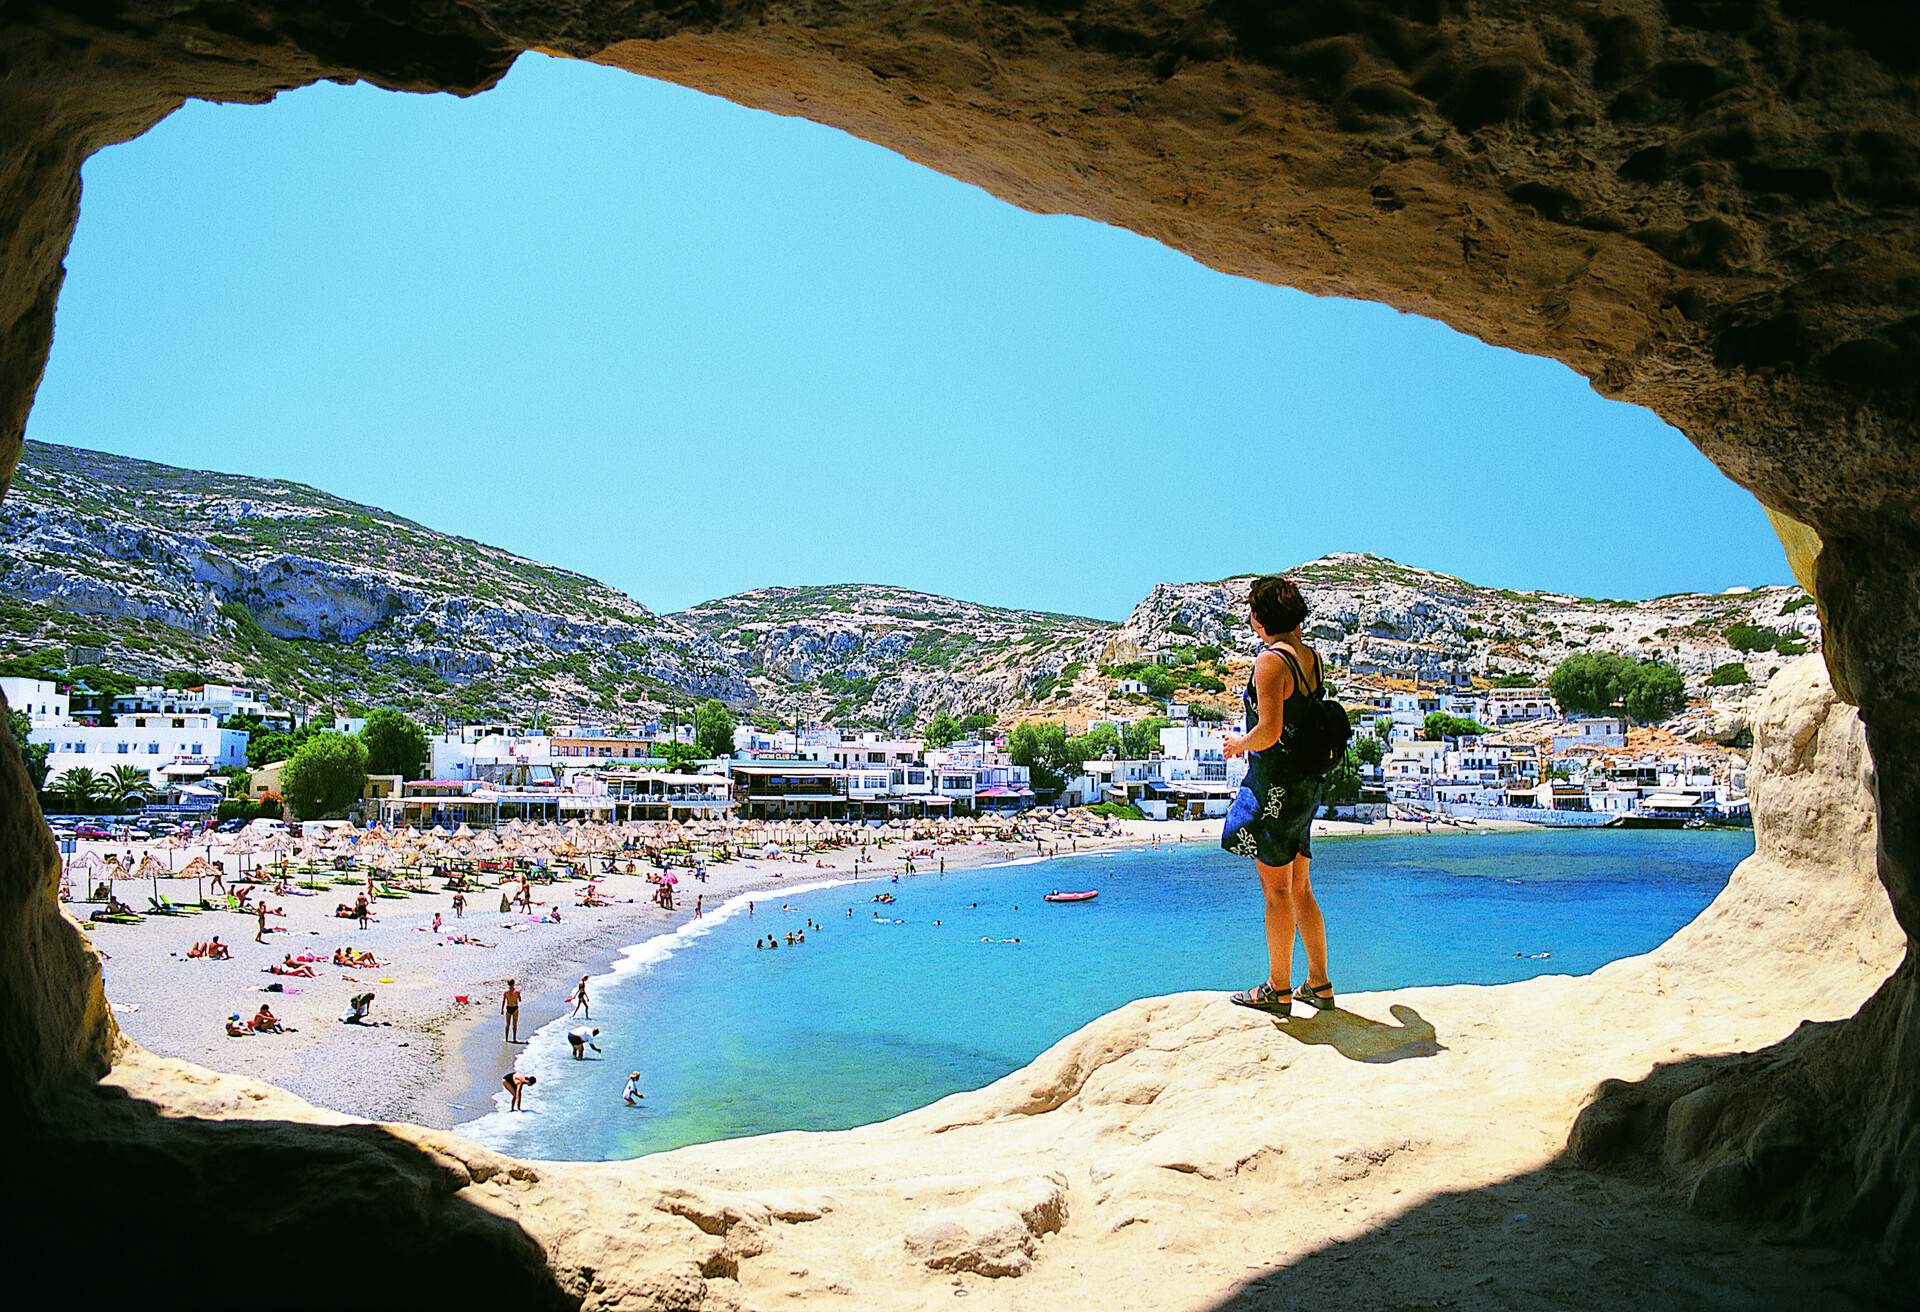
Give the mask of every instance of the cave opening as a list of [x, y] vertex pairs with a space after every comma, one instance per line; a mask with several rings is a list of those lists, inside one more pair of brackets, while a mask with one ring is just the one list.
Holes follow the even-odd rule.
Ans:
[[[1822, 603], [1834, 686], [1860, 712], [1842, 765], [1810, 766], [1835, 701], [1804, 686], [1780, 704], [1781, 779], [1800, 779], [1806, 824], [1781, 824], [1781, 860], [1830, 865], [1834, 823], [1888, 891], [1905, 950], [1916, 922], [1915, 828], [1920, 778], [1913, 764], [1916, 531], [1904, 294], [1895, 278], [1913, 243], [1896, 162], [1915, 135], [1900, 64], [1861, 33], [1776, 6], [1662, 22], [1639, 6], [1513, 15], [1522, 28], [1386, 5], [1341, 12], [1350, 33], [1215, 14], [1176, 34], [1142, 21], [1073, 30], [1052, 17], [981, 17], [859, 26], [868, 13], [813, 25], [785, 14], [666, 38], [675, 25], [649, 13], [641, 30], [591, 29], [515, 11], [513, 35], [435, 13], [338, 28], [236, 34], [192, 12], [165, 20], [183, 33], [97, 29], [77, 18], [59, 42], [34, 29], [9, 35], [45, 72], [7, 95], [26, 142], [4, 184], [13, 229], [5, 294], [11, 461], [48, 345], [61, 251], [77, 210], [77, 165], [92, 149], [145, 128], [184, 93], [243, 99], [330, 74], [367, 72], [397, 87], [479, 89], [525, 46], [552, 45], [839, 124], [1028, 204], [1100, 216], [1269, 281], [1420, 305], [1486, 339], [1537, 348], [1668, 417], [1781, 519], [1797, 572]], [[1696, 1204], [1872, 1245], [1892, 1265], [1912, 1261], [1915, 988], [1910, 955], [1853, 1019], [1809, 1027], [1751, 1059], [1679, 1063], [1647, 1080], [1603, 1090], [1574, 1131], [1575, 1156], [1657, 1177], [1678, 1151]], [[134, 1162], [202, 1169], [219, 1143], [243, 1152], [220, 1161], [250, 1188], [281, 1190], [326, 1153], [350, 1154], [377, 1136], [315, 1130], [304, 1152], [283, 1152], [229, 1120], [237, 1094], [195, 1106], [170, 1071], [179, 1108], [141, 1160], [103, 1122], [74, 1140], [75, 1093], [107, 1069], [114, 1040], [95, 965], [51, 901], [55, 859], [17, 764], [6, 761], [6, 1034], [8, 1101], [67, 1152], [34, 1162], [51, 1179], [77, 1165], [130, 1180]], [[486, 1254], [496, 1279], [538, 1268], [526, 1302], [614, 1301], [570, 1230], [535, 1223], [546, 1249], [488, 1211], [449, 1209], [450, 1193], [511, 1180], [530, 1192], [526, 1168], [447, 1150], [422, 1162], [379, 1158], [406, 1195], [395, 1206], [435, 1253]], [[734, 1204], [683, 1196], [655, 1211], [743, 1241], [702, 1255], [676, 1295], [649, 1284], [643, 1298], [693, 1300], [734, 1276], [768, 1222]], [[995, 1204], [1055, 1227], [1063, 1204], [1050, 1195]], [[1616, 167], [1600, 175], [1554, 148], [1567, 132]], [[1311, 127], [1276, 155], [1248, 122]], [[1759, 149], [1730, 157], [1705, 131], [1716, 117]], [[1050, 110], [1065, 88], [1089, 113], [1063, 126]], [[1761, 234], [1794, 228], [1793, 258], [1777, 259]], [[1725, 925], [1707, 948], [1738, 956], [1743, 937]], [[1383, 230], [1378, 187], [1410, 218]], [[1249, 177], [1270, 179], [1271, 211], [1250, 203]], [[1859, 943], [1838, 931], [1819, 946], [1845, 956]], [[1142, 123], [1168, 128], [1168, 146], [1134, 136]], [[1274, 240], [1309, 233], [1326, 249]]]

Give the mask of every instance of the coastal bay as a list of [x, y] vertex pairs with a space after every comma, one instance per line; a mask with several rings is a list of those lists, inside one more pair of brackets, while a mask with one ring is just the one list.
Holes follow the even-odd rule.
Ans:
[[[734, 896], [762, 893], [777, 899], [797, 885], [853, 877], [855, 848], [830, 848], [795, 859], [744, 858], [709, 864], [707, 884], [681, 883], [679, 909], [665, 913], [648, 900], [653, 890], [641, 874], [612, 874], [601, 881], [608, 907], [576, 907], [577, 882], [536, 887], [536, 912], [561, 906], [560, 924], [498, 911], [498, 889], [469, 894], [465, 918], [455, 920], [446, 892], [376, 902], [379, 917], [366, 931], [332, 913], [354, 893], [347, 888], [266, 900], [286, 914], [268, 918], [276, 931], [257, 945], [254, 917], [219, 912], [126, 925], [89, 925], [88, 934], [103, 954], [107, 996], [123, 1033], [150, 1051], [272, 1082], [329, 1109], [372, 1120], [403, 1120], [445, 1128], [484, 1113], [515, 1050], [500, 1042], [499, 993], [510, 976], [523, 991], [522, 1034], [526, 1037], [567, 1010], [566, 997], [581, 974], [601, 975], [624, 953], [692, 925], [694, 897], [715, 909]], [[1215, 840], [1218, 821], [1146, 823], [1120, 820], [1100, 845], [1117, 847]], [[382, 965], [372, 970], [315, 964], [316, 979], [275, 977], [266, 971], [288, 954], [329, 953], [338, 945], [373, 952]], [[1034, 846], [988, 842], [941, 846], [938, 855], [953, 872], [1032, 859]], [[264, 1000], [294, 1033], [227, 1038], [221, 1022], [233, 1012], [249, 1017]], [[1416, 823], [1319, 821], [1315, 834], [1327, 837], [1424, 833], [1427, 827]], [[875, 850], [863, 877], [883, 879], [900, 869], [911, 842], [897, 838]], [[362, 990], [376, 993], [371, 1027], [339, 1024], [347, 998]], [[233, 950], [230, 962], [185, 958], [190, 945], [217, 933]], [[429, 931], [436, 910], [448, 932], [466, 932], [496, 947], [460, 947]], [[194, 882], [160, 879], [158, 892], [176, 902], [194, 896]], [[141, 845], [86, 842], [84, 849], [144, 856]], [[146, 881], [117, 884], [120, 895], [144, 904]]]

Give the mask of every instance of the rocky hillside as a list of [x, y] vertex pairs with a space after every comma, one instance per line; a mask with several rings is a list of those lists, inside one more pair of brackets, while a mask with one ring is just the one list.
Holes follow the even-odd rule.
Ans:
[[[543, 712], [621, 722], [697, 695], [715, 695], [777, 723], [799, 718], [873, 727], [913, 725], [940, 710], [1085, 720], [1145, 699], [1114, 694], [1119, 679], [1143, 672], [1201, 705], [1233, 702], [1251, 645], [1244, 623], [1247, 578], [1157, 585], [1123, 622], [986, 606], [873, 584], [757, 589], [663, 616], [600, 583], [293, 483], [194, 471], [32, 442], [0, 511], [0, 656], [95, 663], [138, 678], [204, 678], [263, 685], [277, 701], [316, 709], [387, 705], [452, 717]], [[1790, 655], [1819, 646], [1817, 611], [1796, 587], [1773, 587], [1627, 601], [1487, 588], [1369, 555], [1340, 553], [1292, 569], [1310, 596], [1312, 633], [1344, 678], [1542, 678], [1564, 656], [1588, 648], [1659, 657], [1680, 666], [1694, 694], [1734, 714]]]
[[315, 706], [388, 704], [452, 715], [544, 705], [610, 709], [673, 690], [744, 699], [751, 691], [713, 644], [595, 580], [529, 560], [294, 483], [196, 471], [38, 442], [30, 443], [0, 510], [0, 567], [6, 655], [77, 646], [99, 650], [93, 662], [142, 677], [179, 673], [265, 685], [281, 700]]
[[[1443, 682], [1459, 676], [1479, 683], [1510, 675], [1543, 680], [1560, 660], [1582, 650], [1601, 650], [1666, 661], [1680, 668], [1693, 695], [1718, 702], [1744, 702], [1792, 656], [1820, 647], [1817, 609], [1797, 586], [1768, 586], [1709, 594], [1686, 593], [1634, 601], [1485, 587], [1364, 553], [1337, 553], [1290, 569], [1310, 602], [1309, 635], [1335, 666], [1353, 675]], [[1248, 575], [1213, 582], [1157, 584], [1100, 649], [1097, 665], [1188, 656], [1196, 646], [1216, 645], [1231, 653], [1244, 653], [1251, 643], [1245, 623]], [[1750, 678], [1736, 683], [1731, 669], [1710, 685], [1716, 670], [1740, 664]]]
[[836, 585], [819, 587], [758, 589], [696, 606], [671, 617], [708, 638], [740, 666], [764, 702], [822, 720], [862, 719], [887, 724], [911, 723], [941, 710], [962, 714], [1044, 701], [1060, 680], [1061, 671], [1111, 635], [1110, 622], [1043, 612], [996, 608], [881, 585]]

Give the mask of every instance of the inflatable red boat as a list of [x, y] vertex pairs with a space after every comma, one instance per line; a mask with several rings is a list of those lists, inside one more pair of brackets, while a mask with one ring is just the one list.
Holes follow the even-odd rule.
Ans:
[[1059, 903], [1091, 901], [1099, 896], [1098, 892], [1093, 890], [1086, 891], [1052, 892], [1044, 896], [1044, 901]]

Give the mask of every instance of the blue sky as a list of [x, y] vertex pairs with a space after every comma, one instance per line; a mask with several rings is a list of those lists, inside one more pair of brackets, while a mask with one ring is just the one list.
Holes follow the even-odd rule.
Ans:
[[1788, 580], [1784, 558], [1756, 503], [1650, 412], [1605, 401], [1560, 364], [1491, 348], [1426, 319], [1225, 277], [1142, 237], [1075, 218], [1035, 216], [843, 134], [587, 64], [526, 55], [496, 90], [468, 100], [324, 85], [286, 94], [267, 107], [190, 104], [146, 135], [91, 159], [49, 366], [29, 436], [194, 467], [289, 478], [604, 579], [663, 611], [757, 585], [872, 581], [1009, 605], [1119, 617], [1155, 583], [1280, 568], [1331, 550], [1364, 549], [1491, 584], [1623, 597]]

